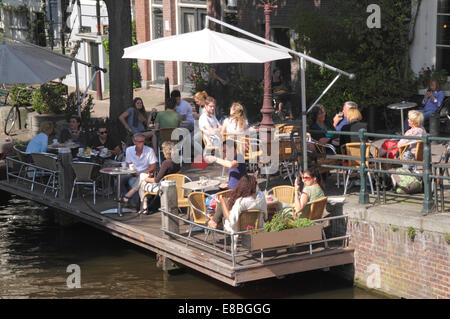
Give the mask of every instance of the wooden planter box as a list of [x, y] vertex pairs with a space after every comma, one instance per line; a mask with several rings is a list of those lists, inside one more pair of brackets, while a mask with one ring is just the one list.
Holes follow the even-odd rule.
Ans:
[[287, 246], [292, 246], [298, 244], [321, 240], [322, 238], [322, 231], [323, 225], [319, 224], [317, 225], [300, 228], [296, 228], [275, 232], [264, 232], [253, 234], [244, 234], [242, 237], [242, 246], [252, 251], [271, 248]]

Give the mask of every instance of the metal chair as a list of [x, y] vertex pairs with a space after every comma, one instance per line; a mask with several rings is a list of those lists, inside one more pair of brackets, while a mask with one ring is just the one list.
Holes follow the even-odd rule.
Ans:
[[70, 203], [72, 202], [74, 191], [76, 185], [91, 185], [93, 190], [93, 200], [94, 206], [96, 203], [96, 182], [95, 173], [99, 171], [100, 165], [96, 163], [88, 162], [73, 162], [72, 167], [75, 174], [75, 177], [73, 185], [69, 202]]
[[28, 180], [28, 173], [32, 173], [36, 170], [28, 165], [26, 165], [31, 163], [32, 161], [31, 153], [27, 153], [26, 151], [26, 147], [24, 146], [18, 145], [14, 145], [13, 148], [20, 162], [20, 167], [17, 175], [18, 177], [16, 181], [17, 184], [19, 180], [20, 180], [22, 176], [21, 177], [22, 170], [24, 170], [23, 179], [24, 180]]
[[[34, 165], [39, 167], [34, 170], [33, 175], [33, 179], [31, 189], [33, 192], [37, 174], [41, 177], [47, 176], [49, 177], [46, 185], [45, 186], [43, 194], [45, 195], [47, 188], [51, 188], [55, 193], [55, 199], [59, 189], [59, 185], [55, 185], [59, 170], [57, 164], [58, 158], [55, 154], [47, 153], [42, 153], [31, 153], [31, 155]], [[52, 186], [49, 184], [52, 183]]]

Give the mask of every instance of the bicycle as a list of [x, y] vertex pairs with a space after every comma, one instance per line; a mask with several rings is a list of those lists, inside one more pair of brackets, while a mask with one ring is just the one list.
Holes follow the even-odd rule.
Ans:
[[30, 96], [32, 91], [33, 91], [33, 88], [19, 88], [17, 93], [16, 100], [14, 103], [11, 107], [6, 118], [4, 128], [4, 133], [9, 136], [10, 136], [16, 126], [15, 125], [16, 121], [18, 121], [19, 127], [19, 131], [22, 127], [21, 118], [20, 114], [20, 110], [19, 106], [21, 106], [20, 100], [19, 99], [22, 92], [26, 93], [22, 96], [26, 98], [28, 96]]

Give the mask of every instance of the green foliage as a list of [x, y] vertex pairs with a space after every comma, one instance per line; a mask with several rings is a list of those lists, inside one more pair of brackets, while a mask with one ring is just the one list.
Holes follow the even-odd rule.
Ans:
[[292, 228], [298, 228], [312, 226], [316, 224], [312, 221], [305, 218], [293, 218], [293, 208], [287, 208], [278, 212], [273, 216], [271, 221], [264, 224], [264, 232], [272, 232], [279, 231]]
[[26, 88], [26, 85], [22, 84], [16, 84], [10, 89], [8, 98], [11, 105], [17, 103], [20, 105], [31, 105], [33, 100], [33, 95], [31, 90], [23, 90], [21, 89]]
[[[93, 97], [91, 95], [87, 95], [82, 104], [80, 107], [81, 115], [81, 122], [82, 126], [86, 126], [85, 123], [88, 123], [91, 117], [91, 113], [94, 105], [92, 101], [93, 101]], [[76, 94], [77, 93], [73, 92], [67, 97], [66, 107], [64, 110], [64, 114], [66, 114], [67, 118], [68, 121], [70, 117], [70, 116], [74, 114], [78, 114], [78, 109], [76, 101]]]
[[413, 241], [416, 235], [416, 232], [414, 228], [410, 226], [407, 229], [408, 238]]
[[[296, 44], [298, 50], [345, 71], [356, 75], [356, 81], [341, 77], [321, 101], [330, 116], [342, 108], [343, 103], [347, 100], [355, 100], [360, 106], [361, 110], [371, 105], [382, 108], [396, 101], [404, 100], [414, 94], [413, 85], [414, 77], [409, 64], [409, 37], [411, 14], [411, 1], [405, 0], [381, 0], [377, 2], [381, 9], [382, 15], [381, 28], [368, 28], [366, 22], [369, 15], [366, 11], [367, 7], [373, 1], [365, 0], [334, 0], [327, 11], [310, 9], [301, 2], [298, 6], [295, 17], [296, 31], [299, 35]], [[307, 96], [310, 104], [315, 100], [336, 75], [336, 73], [309, 63], [306, 75]]]
[[208, 77], [210, 68], [210, 64], [194, 63], [188, 63], [188, 64], [191, 69], [191, 73], [189, 74], [189, 78], [192, 83], [193, 83], [192, 92], [194, 95], [196, 92], [205, 91], [209, 92], [209, 86]]
[[52, 83], [51, 82], [41, 85], [39, 89], [33, 91], [33, 95], [32, 106], [34, 110], [40, 114], [49, 114], [47, 113], [60, 114], [64, 109], [66, 104], [66, 100], [64, 96], [67, 90], [67, 88], [64, 84], [60, 83]]
[[415, 83], [416, 87], [424, 88], [428, 88], [431, 80], [435, 80], [436, 81], [441, 85], [445, 84], [447, 81], [447, 70], [443, 69], [439, 71], [436, 70], [434, 64], [431, 68], [429, 67], [424, 68], [424, 66], [419, 73]]
[[446, 242], [450, 245], [450, 234], [448, 233], [446, 233], [444, 237]]

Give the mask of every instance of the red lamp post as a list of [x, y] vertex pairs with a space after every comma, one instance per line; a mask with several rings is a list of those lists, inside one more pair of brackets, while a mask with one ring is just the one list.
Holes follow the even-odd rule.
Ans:
[[[259, 127], [269, 129], [274, 128], [274, 124], [272, 118], [273, 109], [272, 106], [272, 99], [271, 76], [271, 62], [264, 63], [264, 94], [263, 105], [261, 110], [262, 116], [262, 120]], [[270, 17], [273, 9], [277, 9], [277, 5], [272, 4], [278, 0], [261, 0], [261, 4], [257, 5], [257, 7], [263, 7], [265, 16], [265, 38], [270, 41], [270, 30], [271, 22]]]

